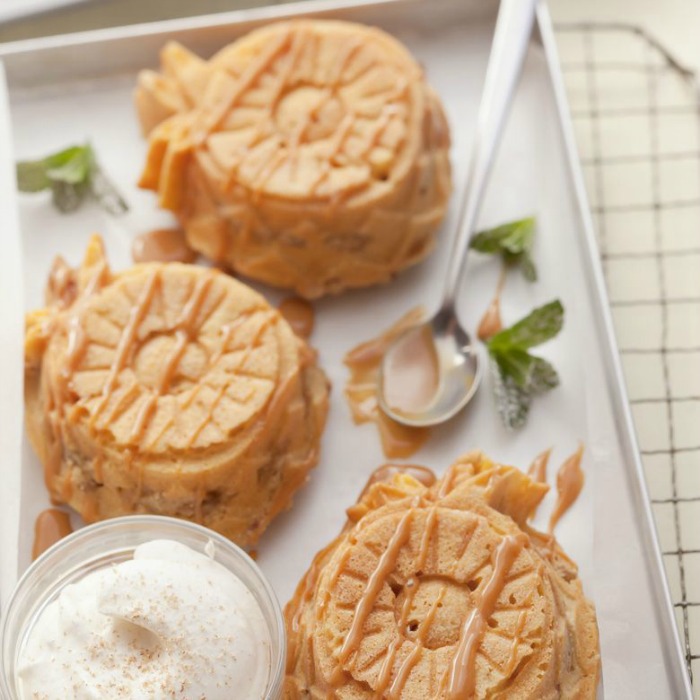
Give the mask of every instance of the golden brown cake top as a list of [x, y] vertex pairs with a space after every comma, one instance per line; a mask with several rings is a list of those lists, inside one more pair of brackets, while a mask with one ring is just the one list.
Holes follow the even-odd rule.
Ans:
[[43, 359], [44, 381], [51, 386], [51, 407], [68, 426], [80, 426], [99, 436], [102, 444], [155, 455], [207, 450], [234, 443], [236, 434], [257, 421], [288, 378], [295, 374], [309, 349], [296, 338], [277, 310], [270, 307], [258, 293], [217, 270], [175, 263], [137, 265], [123, 273], [113, 275], [107, 265], [100, 239], [92, 238], [82, 266], [75, 272], [58, 262], [48, 292], [48, 308], [28, 315], [26, 353], [29, 365]]
[[[290, 200], [328, 200], [341, 196], [372, 200], [391, 192], [390, 176], [395, 181], [406, 177], [423, 145], [426, 110], [439, 109], [428, 96], [421, 68], [400, 43], [380, 30], [347, 22], [320, 20], [299, 20], [268, 25], [250, 33], [222, 50], [207, 62], [172, 42], [161, 52], [162, 74], [143, 70], [135, 98], [144, 132], [151, 133], [151, 150], [141, 184], [160, 191], [163, 207], [178, 208], [184, 154], [194, 148], [198, 163], [215, 187], [224, 192], [234, 183], [258, 194]], [[449, 136], [444, 132], [438, 139], [444, 146]], [[433, 127], [442, 124], [442, 117], [434, 119]], [[166, 143], [169, 154], [162, 155]]]
[[574, 565], [561, 551], [555, 541], [529, 529], [524, 521], [548, 489], [515, 469], [493, 464], [480, 455], [469, 455], [433, 485], [425, 485], [406, 473], [392, 476], [389, 481], [372, 485], [349, 512], [349, 528], [330, 546], [319, 555], [286, 611], [290, 641], [286, 698], [304, 697], [307, 690], [312, 698], [487, 698], [594, 698], [598, 674], [598, 645], [594, 609], [584, 598]]

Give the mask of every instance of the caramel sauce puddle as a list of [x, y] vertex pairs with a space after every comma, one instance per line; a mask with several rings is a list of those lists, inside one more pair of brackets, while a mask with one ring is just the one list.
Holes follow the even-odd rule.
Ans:
[[384, 453], [389, 458], [399, 458], [411, 456], [426, 442], [430, 434], [429, 429], [404, 426], [388, 417], [380, 408], [377, 395], [380, 364], [387, 349], [399, 335], [420, 322], [424, 316], [423, 309], [416, 308], [406, 314], [395, 324], [378, 336], [357, 346], [346, 354], [344, 362], [350, 370], [350, 378], [346, 385], [345, 394], [351, 409], [354, 422], [358, 424], [373, 422], [378, 428]]

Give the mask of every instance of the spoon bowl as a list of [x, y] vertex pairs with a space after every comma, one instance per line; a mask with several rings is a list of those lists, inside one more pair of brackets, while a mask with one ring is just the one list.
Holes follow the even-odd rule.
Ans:
[[468, 334], [452, 314], [440, 313], [432, 319], [403, 333], [391, 346], [386, 353], [380, 368], [378, 397], [381, 409], [391, 418], [403, 424], [414, 427], [427, 427], [441, 423], [456, 415], [471, 399], [480, 384], [482, 363], [477, 349]]
[[379, 407], [394, 420], [408, 426], [430, 426], [446, 421], [466, 405], [476, 392], [481, 376], [479, 356], [469, 335], [461, 326], [456, 313], [456, 304], [461, 278], [479, 214], [483, 196], [524, 61], [539, 0], [501, 0], [477, 122], [475, 143], [457, 228], [446, 273], [440, 310], [431, 320], [404, 333], [388, 349], [381, 364], [378, 391]]

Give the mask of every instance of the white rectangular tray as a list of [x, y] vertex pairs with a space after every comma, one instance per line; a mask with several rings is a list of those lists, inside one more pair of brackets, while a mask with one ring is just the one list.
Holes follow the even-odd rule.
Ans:
[[[172, 219], [156, 209], [154, 196], [135, 187], [145, 152], [129, 97], [139, 68], [157, 65], [157, 53], [167, 39], [176, 39], [205, 56], [255, 26], [276, 18], [309, 14], [379, 24], [402, 39], [424, 65], [429, 79], [444, 100], [453, 135], [453, 159], [457, 194], [463, 182], [497, 5], [477, 0], [387, 0], [372, 2], [302, 4], [94, 32], [0, 47], [7, 75], [10, 123], [6, 123], [0, 96], [0, 229], [5, 244], [0, 259], [0, 444], [4, 482], [0, 495], [0, 594], [5, 601], [17, 574], [29, 564], [34, 517], [48, 502], [40, 467], [21, 429], [21, 310], [40, 306], [47, 270], [56, 253], [77, 264], [90, 232], [101, 231], [114, 269], [127, 267], [132, 236]], [[487, 385], [470, 408], [436, 433], [412, 461], [443, 471], [456, 456], [479, 447], [496, 459], [525, 467], [538, 452], [553, 444], [555, 463], [574, 450], [579, 439], [585, 442], [587, 484], [581, 499], [562, 522], [559, 537], [568, 553], [579, 563], [585, 590], [596, 604], [601, 635], [604, 689], [608, 698], [690, 698], [690, 688], [659, 553], [620, 368], [593, 232], [576, 155], [546, 5], [540, 6], [539, 31], [530, 48], [527, 65], [483, 209], [483, 226], [535, 213], [540, 224], [535, 253], [541, 279], [532, 286], [511, 273], [504, 301], [504, 316], [509, 323], [539, 304], [560, 297], [567, 311], [564, 333], [542, 350], [560, 371], [562, 386], [535, 402], [528, 427], [513, 435], [501, 429]], [[335, 388], [320, 463], [290, 511], [276, 520], [259, 545], [259, 563], [285, 603], [314, 554], [341, 528], [345, 513], [373, 469], [383, 461], [376, 432], [369, 426], [353, 427], [342, 392], [346, 377], [342, 355], [360, 340], [371, 337], [418, 303], [432, 309], [436, 303], [457, 207], [456, 195], [437, 250], [426, 263], [400, 276], [393, 284], [320, 301], [317, 306], [317, 328], [313, 340]], [[103, 165], [132, 205], [128, 216], [114, 220], [91, 206], [67, 217], [56, 214], [43, 197], [21, 198], [18, 227], [10, 157], [31, 158], [90, 139]], [[461, 314], [472, 329], [493, 291], [498, 268], [494, 261], [473, 257], [466, 271]], [[281, 295], [264, 289], [273, 302]]]

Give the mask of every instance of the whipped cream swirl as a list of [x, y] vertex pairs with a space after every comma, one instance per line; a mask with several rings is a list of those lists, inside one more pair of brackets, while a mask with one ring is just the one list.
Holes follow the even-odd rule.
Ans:
[[212, 558], [171, 540], [155, 540], [137, 547], [132, 559], [91, 572], [75, 584], [67, 585], [39, 616], [21, 650], [18, 669], [20, 700], [106, 700], [129, 698], [136, 700], [202, 700], [255, 700], [265, 698], [271, 668], [271, 638], [259, 604], [241, 580]]

